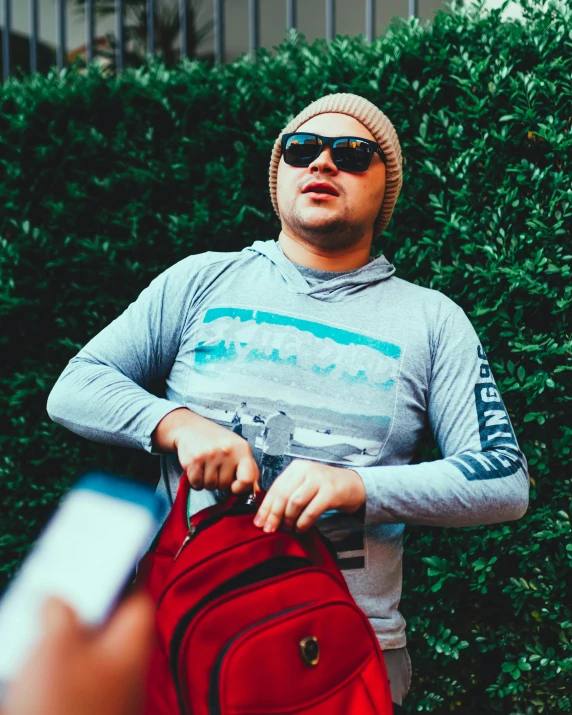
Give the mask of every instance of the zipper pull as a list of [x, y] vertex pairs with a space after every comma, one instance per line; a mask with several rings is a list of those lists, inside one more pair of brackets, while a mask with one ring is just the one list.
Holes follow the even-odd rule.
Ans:
[[192, 538], [194, 535], [196, 530], [196, 526], [191, 523], [189, 530], [187, 534], [178, 551], [174, 557], [173, 561], [176, 561], [184, 548]]
[[245, 502], [246, 506], [256, 506], [257, 499], [258, 495], [261, 491], [261, 488], [258, 482], [255, 482], [253, 485], [252, 491], [247, 498]]

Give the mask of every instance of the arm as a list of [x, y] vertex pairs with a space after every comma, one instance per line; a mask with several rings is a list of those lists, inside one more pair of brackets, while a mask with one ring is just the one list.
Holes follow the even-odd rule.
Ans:
[[495, 383], [488, 361], [472, 325], [459, 307], [445, 320], [434, 346], [428, 401], [428, 417], [433, 432], [444, 459], [415, 465], [385, 466], [354, 469], [363, 480], [366, 493], [365, 523], [411, 523], [438, 526], [470, 526], [519, 519], [527, 510], [529, 485], [526, 461], [518, 446], [509, 418]]
[[274, 482], [258, 512], [254, 524], [272, 532], [282, 523], [287, 529], [295, 524], [304, 531], [325, 511], [332, 509], [363, 514], [365, 524], [404, 523], [459, 527], [502, 522], [520, 518], [527, 510], [529, 485], [526, 461], [518, 446], [509, 418], [493, 378], [488, 361], [471, 324], [461, 309], [457, 307], [443, 324], [433, 346], [430, 383], [428, 393], [428, 417], [434, 435], [444, 459], [413, 465], [380, 466], [346, 469], [295, 459]]
[[153, 380], [167, 378], [179, 348], [184, 319], [191, 299], [187, 275], [190, 270], [189, 259], [185, 259], [157, 277], [121, 315], [91, 340], [68, 364], [48, 397], [47, 410], [51, 419], [83, 437], [100, 442], [144, 449], [152, 452], [151, 433], [166, 414], [182, 406], [150, 394], [147, 390]]
[[258, 478], [258, 470], [247, 441], [216, 423], [192, 412], [180, 404], [151, 395], [146, 388], [156, 379], [164, 380], [169, 374], [178, 353], [186, 316], [192, 313], [193, 285], [188, 276], [196, 273], [191, 264], [194, 257], [180, 262], [156, 278], [127, 309], [124, 313], [93, 338], [67, 366], [49, 395], [47, 408], [51, 418], [81, 436], [100, 442], [144, 449], [150, 452], [175, 452], [193, 488], [210, 490], [232, 488], [235, 493], [248, 490]]

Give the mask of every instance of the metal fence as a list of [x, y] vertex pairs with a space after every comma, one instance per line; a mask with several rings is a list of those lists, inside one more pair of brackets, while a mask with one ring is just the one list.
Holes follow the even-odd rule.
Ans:
[[[57, 65], [60, 70], [65, 66], [67, 53], [66, 29], [67, 0], [55, 0], [56, 26], [56, 50]], [[213, 0], [214, 38], [214, 55], [217, 62], [225, 62], [224, 0]], [[2, 28], [3, 72], [4, 80], [10, 76], [10, 44], [12, 9], [12, 0], [1, 0], [2, 8]], [[34, 73], [37, 69], [39, 26], [39, 0], [29, 0], [30, 70]], [[124, 68], [124, 0], [115, 0], [115, 64], [118, 72]], [[254, 54], [260, 45], [260, 0], [249, 0], [249, 53]], [[95, 0], [85, 0], [86, 58], [88, 62], [93, 62], [95, 53], [94, 39], [95, 31]], [[336, 33], [336, 0], [325, 0], [325, 37], [332, 40]], [[156, 2], [161, 0], [146, 0], [147, 28], [147, 54], [154, 54], [155, 48], [153, 19]], [[365, 14], [366, 18], [364, 31], [368, 41], [372, 41], [375, 34], [375, 0], [365, 0]], [[179, 0], [180, 28], [180, 51], [182, 56], [187, 56], [186, 36], [187, 4], [186, 0]], [[287, 30], [297, 28], [297, 0], [285, 0], [285, 15]], [[409, 16], [418, 17], [418, 0], [408, 0], [408, 8]]]

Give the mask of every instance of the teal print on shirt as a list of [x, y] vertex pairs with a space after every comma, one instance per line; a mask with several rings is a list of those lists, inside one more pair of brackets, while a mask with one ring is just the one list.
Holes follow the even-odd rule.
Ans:
[[243, 308], [221, 307], [208, 309], [198, 329], [194, 352], [194, 363], [187, 390], [188, 403], [194, 410], [240, 433], [262, 457], [300, 457], [349, 466], [366, 466], [376, 461], [389, 435], [395, 410], [397, 387], [403, 356], [403, 346], [390, 341], [300, 317]]
[[401, 354], [401, 348], [394, 344], [367, 337], [360, 334], [307, 320], [261, 311], [238, 309], [219, 308], [207, 310], [203, 323], [209, 323], [220, 319], [231, 318], [246, 322], [253, 321], [259, 325], [291, 326], [299, 330], [309, 332], [318, 338], [329, 338], [340, 344], [351, 345], [349, 344], [365, 345], [381, 352], [389, 357], [398, 359]]

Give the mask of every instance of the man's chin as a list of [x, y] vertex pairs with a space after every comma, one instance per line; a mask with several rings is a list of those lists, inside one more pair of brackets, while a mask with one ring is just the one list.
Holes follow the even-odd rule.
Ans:
[[320, 234], [342, 231], [343, 232], [348, 229], [347, 221], [345, 221], [343, 217], [336, 213], [323, 211], [313, 211], [304, 214], [297, 217], [297, 224], [304, 232]]
[[295, 235], [310, 244], [320, 248], [337, 249], [346, 248], [353, 245], [363, 237], [363, 227], [348, 220], [348, 216], [342, 211], [325, 206], [306, 207], [302, 210], [281, 213], [284, 228], [288, 233], [288, 228]]
[[323, 250], [336, 251], [345, 250], [357, 244], [363, 236], [363, 232], [356, 226], [350, 225], [345, 221], [338, 219], [334, 221], [308, 222], [302, 225], [291, 225], [290, 227], [295, 235], [310, 245]]

